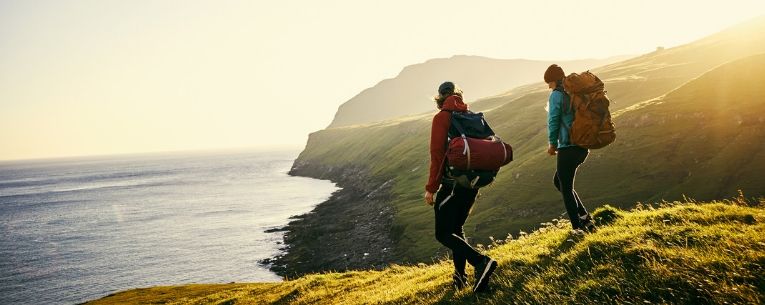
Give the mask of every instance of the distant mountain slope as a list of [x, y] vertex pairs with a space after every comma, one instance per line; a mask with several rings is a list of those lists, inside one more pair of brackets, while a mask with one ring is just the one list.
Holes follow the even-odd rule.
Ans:
[[[540, 80], [542, 71], [553, 62], [517, 59], [507, 60], [489, 58], [477, 56], [456, 56], [449, 58], [434, 59], [423, 63], [405, 67], [396, 78], [384, 80], [374, 86], [363, 91], [340, 106], [329, 128], [375, 122], [432, 110], [435, 106], [430, 100], [439, 84], [446, 80], [454, 81], [466, 91], [466, 97], [468, 101], [500, 93], [508, 88]], [[594, 59], [570, 61], [563, 61], [559, 63], [579, 70], [584, 70], [626, 59], [626, 55], [604, 59]]]
[[[660, 98], [648, 101], [616, 114], [616, 118], [624, 128], [622, 135], [624, 139], [609, 152], [602, 155], [603, 161], [599, 166], [617, 168], [632, 168], [642, 182], [653, 184], [645, 188], [660, 190], [666, 188], [664, 192], [648, 197], [652, 201], [668, 197], [676, 198], [685, 192], [694, 197], [705, 200], [730, 196], [740, 189], [754, 195], [765, 191], [765, 176], [760, 175], [765, 168], [765, 76], [765, 53], [735, 61], [715, 69]], [[640, 158], [619, 158], [620, 155], [634, 155], [640, 153]], [[616, 189], [626, 188], [630, 185], [616, 185]]]
[[[711, 69], [726, 62], [747, 56], [765, 52], [765, 17], [761, 17], [687, 44], [672, 48], [653, 52], [619, 62], [592, 69], [603, 80], [607, 82], [609, 96], [615, 103], [611, 106], [617, 109], [628, 107], [635, 103], [660, 96]], [[539, 83], [517, 87], [503, 94], [480, 100], [470, 106], [475, 110], [486, 110], [533, 93], [547, 95], [547, 85]], [[584, 71], [575, 67], [561, 65], [567, 73]]]
[[87, 303], [94, 305], [124, 304], [432, 304], [759, 304], [765, 301], [765, 212], [762, 207], [745, 207], [730, 203], [676, 204], [627, 212], [605, 207], [594, 214], [602, 228], [596, 233], [579, 238], [569, 235], [568, 222], [550, 223], [542, 230], [514, 239], [499, 239], [489, 252], [500, 264], [491, 281], [492, 293], [475, 295], [467, 288], [456, 292], [451, 286], [452, 262], [442, 260], [428, 265], [414, 266], [391, 266], [380, 271], [366, 271], [314, 274], [278, 283], [191, 285], [137, 289], [121, 292]]
[[[765, 50], [765, 17], [692, 43], [594, 69], [606, 84], [617, 126], [617, 141], [605, 149], [593, 150], [577, 179], [577, 189], [590, 208], [610, 201], [625, 206], [638, 201], [674, 200], [686, 195], [693, 198], [710, 199], [733, 196], [739, 187], [752, 197], [765, 195], [763, 152], [765, 121], [765, 67], [762, 54]], [[392, 222], [388, 235], [395, 245], [386, 256], [377, 256], [375, 247], [363, 248], [368, 241], [351, 237], [338, 240], [336, 232], [317, 224], [310, 228], [319, 237], [309, 240], [301, 239], [298, 231], [288, 233], [290, 243], [311, 254], [325, 244], [344, 251], [329, 254], [360, 258], [341, 265], [331, 264], [322, 257], [290, 253], [279, 262], [293, 272], [366, 267], [387, 261], [408, 262], [427, 261], [442, 249], [433, 237], [432, 209], [422, 202], [423, 187], [427, 177], [429, 133], [431, 114], [356, 127], [333, 128], [311, 134], [307, 146], [293, 166], [293, 174], [333, 179], [349, 191], [342, 199], [347, 206], [370, 207], [366, 202], [379, 195], [378, 188], [387, 191], [386, 203], [393, 207]], [[555, 160], [544, 153], [546, 142], [546, 114], [544, 109], [549, 91], [540, 84], [518, 87], [505, 94], [476, 102], [470, 108], [484, 111], [494, 130], [515, 147], [516, 160], [501, 171], [496, 183], [484, 190], [466, 226], [467, 234], [480, 242], [486, 242], [487, 238], [538, 226], [540, 222], [563, 213], [563, 205], [551, 182]], [[341, 215], [313, 219], [309, 213], [304, 220], [315, 223], [344, 223], [350, 221]], [[361, 226], [349, 224], [346, 229], [349, 233], [362, 231]], [[370, 209], [367, 213], [382, 213], [383, 210]]]

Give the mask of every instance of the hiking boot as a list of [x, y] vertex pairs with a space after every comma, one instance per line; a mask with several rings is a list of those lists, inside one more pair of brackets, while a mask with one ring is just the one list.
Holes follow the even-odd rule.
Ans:
[[587, 233], [593, 233], [597, 232], [597, 226], [595, 226], [594, 222], [590, 220], [591, 221], [589, 221], [582, 223], [582, 230]]
[[463, 274], [455, 273], [453, 276], [453, 285], [456, 290], [462, 290], [467, 284], [467, 279], [468, 281], [467, 275]]
[[476, 281], [472, 291], [475, 293], [480, 292], [484, 292], [487, 290], [490, 277], [495, 270], [497, 266], [497, 262], [489, 257], [484, 257], [480, 263], [475, 266], [475, 271]]
[[596, 227], [592, 218], [591, 215], [587, 214], [579, 216], [580, 218], [581, 229], [585, 232], [588, 233], [594, 233], [597, 231], [597, 227]]

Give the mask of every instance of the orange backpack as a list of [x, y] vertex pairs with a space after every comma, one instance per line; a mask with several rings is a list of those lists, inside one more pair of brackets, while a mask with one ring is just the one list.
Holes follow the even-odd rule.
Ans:
[[584, 148], [593, 149], [601, 148], [607, 146], [615, 140], [615, 129], [611, 117], [609, 109], [610, 101], [606, 95], [603, 82], [591, 72], [587, 71], [580, 74], [573, 73], [566, 77], [563, 82], [564, 90], [570, 95], [571, 99], [570, 107], [575, 111], [573, 124], [570, 130], [570, 137], [571, 143]]

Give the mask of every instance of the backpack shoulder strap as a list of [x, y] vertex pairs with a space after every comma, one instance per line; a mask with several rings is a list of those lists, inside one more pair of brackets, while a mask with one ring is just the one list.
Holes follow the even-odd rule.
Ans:
[[573, 110], [573, 96], [565, 92], [564, 88], [560, 87], [556, 87], [553, 91], [557, 91], [564, 95], [565, 96], [569, 97], [568, 107], [563, 107], [567, 105], [561, 105], [561, 109], [565, 109], [568, 108], [568, 111], [565, 113], [571, 113]]
[[451, 112], [451, 123], [452, 123], [463, 138], [465, 137], [465, 133], [460, 122], [454, 118], [454, 112]]

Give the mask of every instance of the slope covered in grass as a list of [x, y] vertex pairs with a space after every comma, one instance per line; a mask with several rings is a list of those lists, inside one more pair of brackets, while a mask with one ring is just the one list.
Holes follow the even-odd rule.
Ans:
[[[614, 111], [614, 119], [617, 125], [617, 142], [602, 150], [593, 150], [577, 178], [579, 193], [589, 202], [617, 202], [632, 203], [638, 201], [676, 200], [685, 195], [705, 200], [729, 197], [739, 188], [753, 195], [762, 195], [765, 190], [765, 177], [759, 174], [765, 167], [762, 144], [765, 138], [765, 90], [761, 85], [765, 80], [765, 55], [755, 55], [725, 64], [710, 71], [665, 95]], [[502, 182], [487, 190], [482, 200], [483, 208], [477, 214], [481, 226], [501, 227], [508, 219], [521, 221], [531, 215], [547, 218], [563, 212], [557, 193], [551, 191], [550, 182], [555, 160], [541, 153], [544, 146], [544, 125], [535, 141], [519, 147], [519, 162], [500, 175]], [[523, 130], [524, 123], [517, 123], [502, 131]], [[478, 235], [495, 234], [490, 230], [477, 231]], [[514, 213], [519, 209], [526, 210], [526, 214]], [[524, 143], [520, 139], [511, 143]]]
[[542, 229], [530, 234], [495, 242], [487, 252], [500, 262], [492, 282], [493, 292], [476, 296], [468, 288], [457, 292], [450, 286], [452, 267], [450, 261], [440, 261], [429, 265], [409, 266], [392, 266], [380, 271], [361, 271], [314, 274], [279, 283], [175, 286], [133, 290], [112, 295], [88, 304], [144, 304], [153, 303], [176, 304], [637, 304], [660, 303], [689, 304], [753, 304], [765, 302], [765, 233], [765, 202], [761, 198], [758, 206], [746, 207], [744, 199], [732, 202], [700, 203], [666, 203], [659, 206], [642, 206], [629, 212], [610, 207], [599, 208], [594, 214], [600, 228], [599, 232], [579, 237], [570, 235], [568, 222], [561, 220], [544, 224]]
[[[764, 170], [762, 144], [765, 139], [765, 91], [761, 84], [765, 83], [765, 62], [760, 54], [765, 53], [765, 18], [761, 18], [689, 44], [648, 54], [594, 70], [606, 83], [617, 127], [617, 141], [606, 149], [592, 151], [577, 178], [577, 189], [589, 207], [601, 202], [623, 202], [623, 209], [639, 201], [674, 200], [687, 196], [705, 200], [730, 197], [740, 188], [750, 195], [763, 195], [765, 181], [759, 173]], [[344, 168], [363, 169], [366, 174], [344, 179], [346, 186], [356, 179], [383, 185], [392, 185], [390, 204], [396, 210], [389, 234], [395, 242], [394, 260], [400, 262], [428, 262], [441, 247], [432, 236], [432, 210], [422, 203], [423, 186], [427, 178], [429, 133], [432, 114], [357, 127], [332, 128], [311, 134], [305, 149], [294, 165], [293, 173], [331, 179], [341, 177]], [[516, 88], [505, 94], [471, 104], [471, 109], [484, 111], [497, 134], [514, 146], [516, 160], [501, 170], [496, 183], [484, 190], [466, 227], [466, 233], [485, 243], [487, 237], [535, 227], [544, 219], [549, 219], [565, 211], [551, 183], [555, 160], [543, 153], [546, 146], [546, 113], [544, 108], [549, 92], [542, 83]], [[295, 257], [292, 266], [297, 270], [308, 257]], [[343, 222], [342, 215], [337, 216], [327, 222]], [[359, 200], [348, 204], [364, 204], [362, 192]], [[323, 238], [332, 239], [331, 232]], [[309, 259], [321, 260], [321, 255]]]

